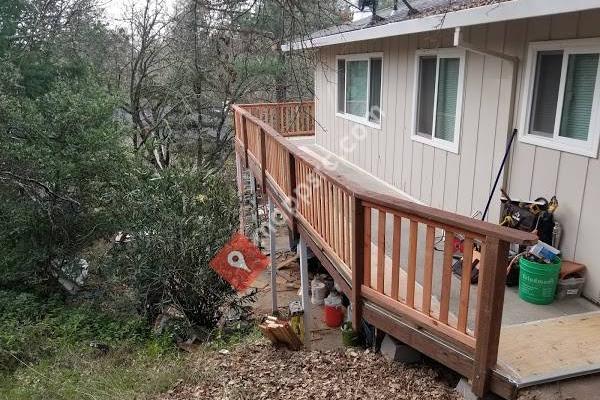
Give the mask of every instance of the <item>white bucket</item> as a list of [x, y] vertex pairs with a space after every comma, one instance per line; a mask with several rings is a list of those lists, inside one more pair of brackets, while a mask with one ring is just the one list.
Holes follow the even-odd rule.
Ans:
[[311, 297], [311, 303], [317, 305], [322, 305], [327, 294], [327, 288], [325, 284], [319, 280], [313, 279], [311, 283], [311, 290], [312, 294]]

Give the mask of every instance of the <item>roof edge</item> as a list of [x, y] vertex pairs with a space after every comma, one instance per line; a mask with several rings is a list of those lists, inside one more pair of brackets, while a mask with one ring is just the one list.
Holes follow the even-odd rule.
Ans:
[[417, 18], [339, 33], [312, 39], [301, 40], [287, 44], [282, 45], [282, 51], [287, 52], [293, 50], [316, 48], [327, 46], [410, 34], [445, 29], [498, 22], [542, 16], [582, 11], [596, 8], [600, 8], [600, 0], [514, 0], [499, 3]]

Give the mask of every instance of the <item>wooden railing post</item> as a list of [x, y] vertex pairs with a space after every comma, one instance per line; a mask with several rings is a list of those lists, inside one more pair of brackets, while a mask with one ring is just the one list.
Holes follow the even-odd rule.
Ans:
[[351, 210], [350, 208], [351, 221], [352, 241], [351, 252], [352, 284], [351, 283], [352, 291], [351, 297], [352, 309], [352, 319], [353, 329], [358, 332], [360, 328], [362, 317], [361, 286], [362, 287], [364, 275], [364, 236], [365, 228], [364, 209], [359, 198], [352, 196], [351, 199]]
[[266, 134], [264, 130], [260, 127], [260, 152], [261, 182], [262, 189], [263, 193], [266, 193], [266, 184], [267, 186], [266, 177], [266, 140], [265, 136]]
[[245, 116], [241, 114], [242, 126], [242, 138], [244, 149], [244, 160], [245, 168], [249, 168], [248, 153], [248, 142], [247, 125], [247, 121]]
[[510, 243], [493, 237], [488, 236], [485, 241], [485, 245], [482, 256], [482, 268], [479, 275], [478, 306], [476, 321], [476, 343], [472, 381], [472, 392], [481, 398], [488, 390], [490, 370], [496, 365], [497, 360], [504, 300], [506, 273]]

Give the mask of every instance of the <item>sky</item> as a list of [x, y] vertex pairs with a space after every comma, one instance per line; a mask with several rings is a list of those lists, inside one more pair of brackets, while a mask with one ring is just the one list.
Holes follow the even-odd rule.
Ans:
[[[122, 0], [105, 0], [100, 4], [104, 4], [103, 8], [105, 9], [106, 14], [109, 19], [114, 20], [118, 19], [122, 16], [122, 12], [123, 6], [126, 2]], [[139, 0], [137, 1], [139, 4]]]
[[[145, 4], [145, 0], [98, 0], [98, 4], [100, 4], [100, 8], [104, 8], [107, 17], [111, 25], [119, 25], [119, 20], [122, 19], [124, 7], [129, 5], [133, 2], [134, 4], [141, 5]], [[174, 5], [178, 0], [165, 0], [166, 4], [170, 6]]]

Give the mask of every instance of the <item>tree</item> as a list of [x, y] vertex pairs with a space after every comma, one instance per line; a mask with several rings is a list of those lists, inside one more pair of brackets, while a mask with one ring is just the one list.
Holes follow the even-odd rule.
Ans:
[[66, 79], [55, 80], [44, 95], [33, 98], [5, 94], [0, 97], [0, 179], [0, 214], [6, 218], [0, 228], [0, 247], [3, 251], [0, 267], [4, 281], [50, 282], [69, 273], [68, 268], [84, 249], [99, 238], [106, 237], [117, 229], [112, 211], [119, 205], [122, 188], [126, 185], [127, 173], [131, 160], [120, 139], [123, 132], [112, 119], [115, 100], [89, 78]]
[[70, 273], [69, 267], [91, 243], [114, 232], [117, 226], [113, 213], [119, 203], [119, 195], [127, 185], [127, 172], [132, 162], [131, 154], [122, 142], [123, 128], [113, 117], [117, 99], [104, 89], [102, 77], [103, 65], [102, 48], [92, 46], [93, 41], [110, 36], [100, 21], [92, 0], [9, 0], [0, 6], [0, 119], [0, 211], [7, 219], [0, 228], [0, 245], [3, 255], [0, 265], [3, 281], [21, 282], [25, 284], [53, 283]]

